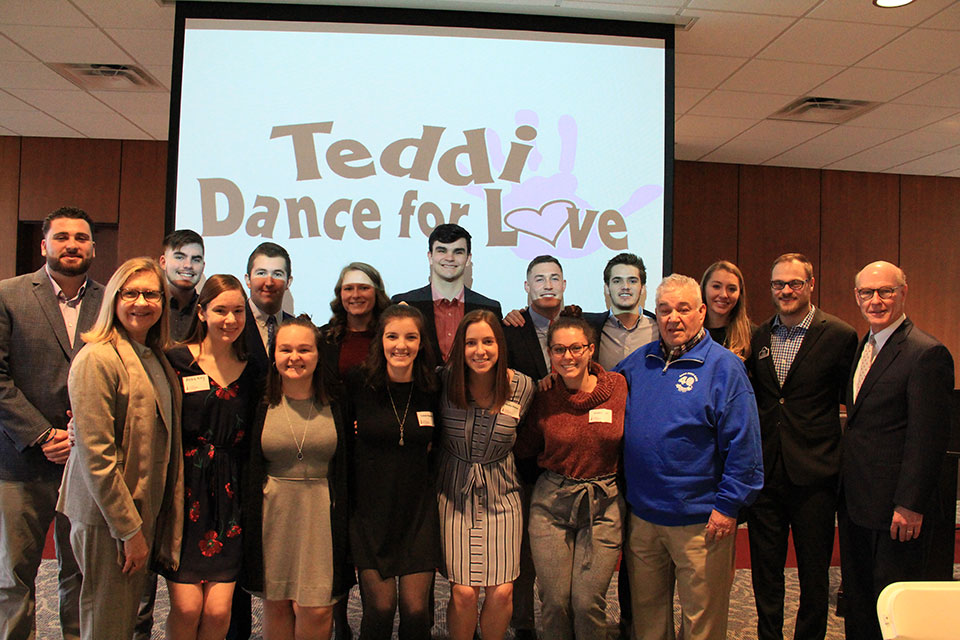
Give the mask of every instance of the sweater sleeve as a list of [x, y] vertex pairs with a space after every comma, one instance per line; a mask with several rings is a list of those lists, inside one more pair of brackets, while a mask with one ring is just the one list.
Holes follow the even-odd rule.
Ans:
[[717, 437], [719, 452], [722, 463], [722, 471], [714, 507], [719, 512], [731, 517], [737, 517], [740, 509], [753, 503], [763, 484], [763, 469], [759, 419], [755, 399], [744, 369], [731, 369], [726, 385], [728, 390], [722, 410], [718, 412]]

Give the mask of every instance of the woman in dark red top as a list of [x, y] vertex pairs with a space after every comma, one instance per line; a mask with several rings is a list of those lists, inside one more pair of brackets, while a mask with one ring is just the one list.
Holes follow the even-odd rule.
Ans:
[[544, 638], [606, 638], [605, 596], [617, 563], [621, 546], [624, 502], [615, 483], [621, 454], [627, 388], [624, 377], [607, 371], [591, 360], [596, 347], [592, 329], [579, 315], [579, 309], [567, 307], [548, 329], [548, 342], [552, 367], [562, 382], [536, 396], [525, 427], [518, 437], [516, 452], [519, 457], [538, 454], [537, 464], [544, 469], [531, 496], [529, 530], [532, 554], [541, 590]]

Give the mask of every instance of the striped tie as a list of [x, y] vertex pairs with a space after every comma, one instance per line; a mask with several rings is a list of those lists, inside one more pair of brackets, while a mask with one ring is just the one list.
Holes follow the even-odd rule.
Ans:
[[857, 367], [854, 382], [854, 403], [856, 400], [864, 380], [867, 375], [874, 360], [876, 351], [876, 342], [872, 333], [864, 348]]

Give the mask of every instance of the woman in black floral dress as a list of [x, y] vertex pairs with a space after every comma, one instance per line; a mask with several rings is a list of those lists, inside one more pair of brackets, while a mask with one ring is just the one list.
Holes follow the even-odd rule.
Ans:
[[184, 528], [180, 567], [176, 572], [165, 572], [170, 599], [170, 613], [167, 620], [166, 637], [173, 640], [201, 638], [224, 638], [229, 625], [232, 597], [241, 564], [241, 536], [238, 462], [243, 459], [246, 449], [245, 436], [260, 394], [256, 366], [246, 360], [242, 340], [246, 309], [246, 296], [239, 281], [234, 276], [218, 274], [206, 280], [198, 299], [198, 322], [195, 331], [185, 343], [170, 350], [167, 356], [179, 376], [183, 398], [182, 424], [184, 461]]

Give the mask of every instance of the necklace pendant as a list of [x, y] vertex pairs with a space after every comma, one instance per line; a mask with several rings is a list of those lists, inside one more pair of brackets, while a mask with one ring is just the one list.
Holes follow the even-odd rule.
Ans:
[[302, 461], [303, 460], [303, 456], [302, 452], [298, 452], [297, 457], [298, 461]]
[[402, 435], [399, 440], [399, 446], [404, 446], [404, 441]]

